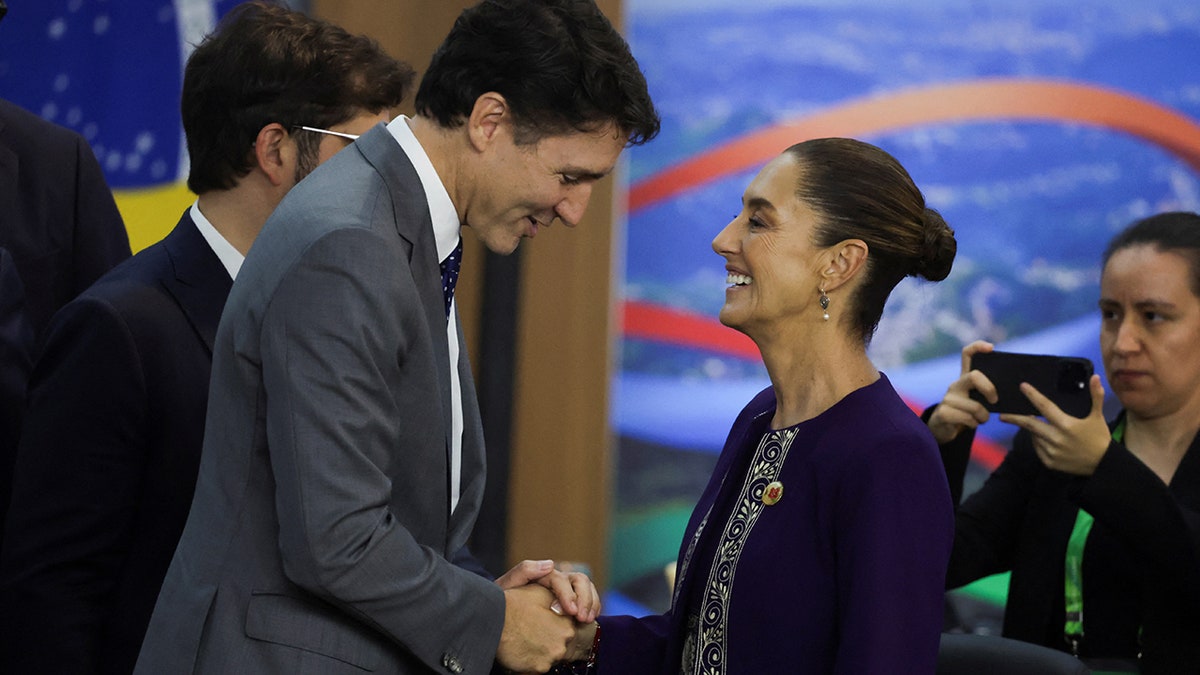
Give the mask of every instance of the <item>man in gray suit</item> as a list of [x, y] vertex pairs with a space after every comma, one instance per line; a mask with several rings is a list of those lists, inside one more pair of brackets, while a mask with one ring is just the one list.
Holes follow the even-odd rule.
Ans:
[[[461, 226], [468, 226], [491, 251], [508, 253], [557, 218], [572, 226], [582, 217], [595, 182], [611, 172], [624, 146], [649, 141], [658, 131], [658, 118], [628, 46], [590, 0], [487, 0], [463, 13], [433, 58], [416, 95], [417, 116], [378, 126], [312, 173], [283, 200], [258, 237], [233, 287], [218, 329], [203, 453], [193, 506], [158, 600], [137, 666], [139, 673], [236, 672], [270, 673], [415, 672], [488, 673], [495, 664], [516, 671], [545, 671], [565, 656], [575, 621], [591, 621], [597, 609], [591, 583], [548, 573], [547, 561], [519, 565], [495, 583], [451, 563], [475, 523], [484, 487], [482, 434], [468, 360], [451, 298]], [[565, 616], [551, 609], [556, 596]]]

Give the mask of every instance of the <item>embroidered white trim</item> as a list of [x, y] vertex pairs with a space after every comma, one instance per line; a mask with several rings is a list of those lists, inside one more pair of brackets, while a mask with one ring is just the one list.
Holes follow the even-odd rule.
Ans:
[[739, 501], [726, 524], [713, 561], [704, 593], [703, 607], [695, 626], [689, 620], [689, 633], [685, 641], [681, 672], [709, 675], [723, 675], [726, 671], [727, 634], [726, 625], [737, 567], [744, 545], [764, 508], [762, 497], [767, 485], [777, 479], [788, 452], [797, 434], [795, 426], [784, 430], [770, 431], [764, 435], [756, 450], [740, 494]]

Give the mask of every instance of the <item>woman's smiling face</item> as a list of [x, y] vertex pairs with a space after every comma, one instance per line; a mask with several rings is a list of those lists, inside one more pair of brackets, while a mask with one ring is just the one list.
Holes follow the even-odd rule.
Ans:
[[775, 331], [782, 327], [780, 322], [820, 320], [821, 310], [818, 304], [820, 278], [818, 254], [821, 250], [813, 244], [814, 230], [821, 216], [813, 209], [796, 198], [796, 188], [802, 177], [801, 165], [789, 154], [783, 154], [768, 163], [744, 191], [742, 210], [713, 240], [713, 250], [726, 260], [728, 288], [720, 316], [721, 323], [753, 336], [759, 330]]

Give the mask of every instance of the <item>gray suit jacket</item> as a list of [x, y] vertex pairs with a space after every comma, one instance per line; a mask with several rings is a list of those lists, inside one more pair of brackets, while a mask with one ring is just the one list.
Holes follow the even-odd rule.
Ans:
[[491, 668], [504, 618], [504, 595], [492, 582], [450, 564], [449, 557], [463, 546], [477, 516], [484, 485], [484, 454], [477, 402], [461, 333], [459, 364], [465, 421], [461, 499], [452, 517], [449, 513], [450, 389], [444, 307], [431, 221], [420, 179], [398, 144], [381, 125], [318, 169], [291, 192], [268, 221], [238, 275], [218, 328], [201, 467], [190, 515], [158, 600], [137, 666], [137, 673], [306, 673], [417, 672], [486, 673]]

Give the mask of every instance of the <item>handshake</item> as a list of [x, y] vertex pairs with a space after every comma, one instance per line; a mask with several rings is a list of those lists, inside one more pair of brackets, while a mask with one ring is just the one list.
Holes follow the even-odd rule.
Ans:
[[601, 605], [598, 591], [588, 576], [582, 572], [556, 568], [552, 560], [525, 560], [494, 582], [505, 591], [505, 619], [496, 656], [497, 663], [510, 672], [527, 673], [546, 673], [559, 664], [589, 660], [594, 657], [593, 647], [599, 628], [596, 621]]

